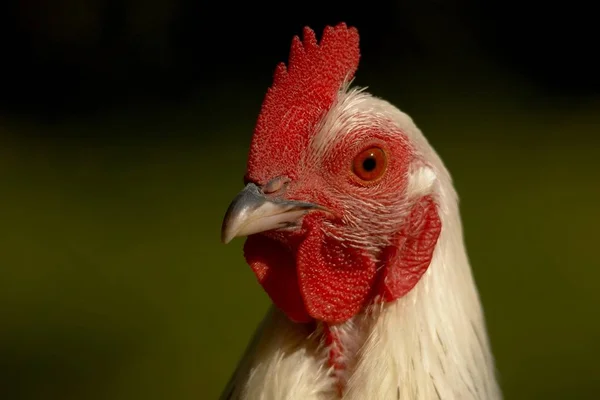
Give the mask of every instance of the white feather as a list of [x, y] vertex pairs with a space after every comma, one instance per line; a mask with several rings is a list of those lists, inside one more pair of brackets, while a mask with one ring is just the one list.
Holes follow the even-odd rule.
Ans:
[[465, 249], [457, 198], [450, 175], [439, 157], [409, 116], [388, 103], [359, 90], [344, 90], [320, 126], [312, 145], [315, 154], [322, 155], [337, 135], [342, 135], [361, 124], [368, 123], [363, 117], [367, 112], [393, 122], [406, 136], [427, 165], [414, 165], [409, 174], [408, 195], [415, 197], [431, 193], [438, 199], [442, 229], [431, 265], [418, 284], [404, 297], [363, 314], [336, 328], [347, 355], [345, 376], [341, 377], [333, 373], [327, 362], [327, 352], [318, 331], [310, 334], [306, 326], [294, 324], [274, 308], [266, 316], [264, 326], [257, 331], [256, 339], [249, 349], [223, 398], [246, 400], [332, 400], [340, 398], [336, 389], [336, 378], [345, 381], [343, 400], [428, 400], [432, 399], [455, 400], [498, 400], [502, 398], [495, 376], [494, 364], [488, 340], [482, 309]]

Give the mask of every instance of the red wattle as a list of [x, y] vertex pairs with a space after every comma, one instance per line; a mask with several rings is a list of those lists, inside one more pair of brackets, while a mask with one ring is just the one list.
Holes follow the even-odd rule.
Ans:
[[292, 321], [300, 323], [310, 322], [312, 318], [307, 312], [300, 293], [296, 270], [296, 263], [290, 251], [280, 242], [262, 235], [252, 235], [247, 238], [244, 247], [244, 257], [254, 272], [258, 280], [275, 305], [287, 315]]
[[318, 320], [333, 324], [345, 321], [359, 312], [368, 303], [376, 276], [376, 266], [374, 262], [365, 251], [347, 245], [325, 234], [322, 227], [323, 221], [318, 218], [310, 219], [306, 218], [305, 225], [308, 229], [308, 234], [306, 238], [300, 245], [297, 252], [297, 270], [300, 289], [308, 314]]
[[305, 323], [314, 319], [331, 324], [344, 322], [363, 310], [377, 294], [383, 302], [390, 302], [403, 296], [415, 286], [430, 265], [435, 247], [441, 230], [441, 224], [436, 204], [430, 196], [425, 196], [417, 202], [404, 222], [402, 230], [394, 237], [394, 244], [384, 249], [380, 256], [380, 269], [365, 250], [350, 246], [324, 233], [323, 221], [323, 216], [306, 215], [303, 226], [307, 233], [304, 239], [291, 250], [278, 241], [263, 235], [253, 235], [248, 238], [244, 247], [245, 258], [274, 304], [294, 322]]

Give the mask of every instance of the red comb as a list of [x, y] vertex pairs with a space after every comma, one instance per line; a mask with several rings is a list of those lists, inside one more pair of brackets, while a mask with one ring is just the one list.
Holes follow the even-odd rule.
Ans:
[[280, 63], [275, 70], [273, 83], [265, 97], [253, 136], [248, 163], [248, 178], [263, 183], [267, 180], [282, 175], [293, 175], [292, 169], [297, 165], [302, 150], [307, 146], [310, 135], [321, 118], [333, 103], [344, 81], [352, 79], [358, 66], [359, 56], [359, 36], [357, 30], [352, 27], [348, 28], [344, 22], [334, 27], [329, 26], [325, 28], [321, 42], [317, 43], [314, 31], [305, 26], [302, 42], [297, 35], [293, 39], [290, 52], [288, 68], [284, 63]]

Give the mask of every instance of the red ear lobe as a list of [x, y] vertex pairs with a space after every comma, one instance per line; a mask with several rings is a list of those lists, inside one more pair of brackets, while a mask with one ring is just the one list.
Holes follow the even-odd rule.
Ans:
[[381, 261], [384, 268], [380, 292], [383, 301], [388, 302], [400, 298], [409, 292], [417, 283], [430, 265], [442, 226], [438, 213], [437, 206], [431, 196], [424, 196], [415, 204], [405, 222], [404, 227], [397, 236], [395, 244], [385, 249]]

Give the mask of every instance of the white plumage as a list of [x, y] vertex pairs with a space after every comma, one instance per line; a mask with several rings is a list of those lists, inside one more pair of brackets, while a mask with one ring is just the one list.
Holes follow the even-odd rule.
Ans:
[[341, 374], [328, 365], [328, 352], [319, 325], [313, 332], [305, 325], [292, 323], [283, 313], [274, 308], [269, 311], [223, 395], [223, 399], [252, 400], [339, 400], [338, 383], [344, 383], [343, 400], [432, 400], [500, 400], [501, 394], [495, 376], [494, 363], [489, 344], [482, 310], [464, 245], [457, 198], [450, 175], [439, 157], [410, 117], [392, 105], [365, 92], [344, 87], [314, 136], [312, 144], [316, 154], [327, 152], [327, 146], [361, 124], [390, 122], [402, 131], [426, 164], [413, 166], [409, 171], [407, 197], [431, 194], [437, 200], [442, 227], [430, 266], [419, 282], [407, 295], [389, 303], [375, 305], [346, 322], [333, 327], [344, 347], [345, 369]]

